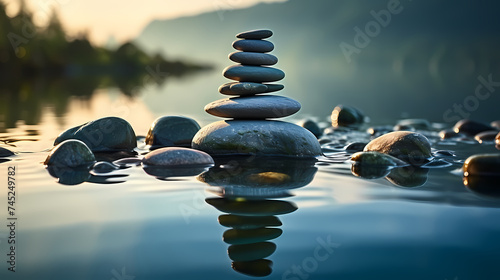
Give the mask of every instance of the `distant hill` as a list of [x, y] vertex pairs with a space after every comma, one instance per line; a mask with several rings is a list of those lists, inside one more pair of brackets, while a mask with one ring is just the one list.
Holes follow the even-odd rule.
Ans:
[[[478, 82], [477, 77], [492, 75], [492, 79], [500, 81], [500, 31], [499, 2], [491, 0], [468, 1], [422, 0], [417, 1], [405, 0], [291, 0], [283, 3], [259, 4], [249, 8], [237, 10], [224, 10], [170, 20], [156, 20], [150, 23], [134, 41], [147, 51], [162, 51], [166, 57], [175, 57], [216, 64], [220, 70], [233, 63], [227, 59], [235, 34], [249, 29], [266, 28], [272, 29], [276, 34], [269, 39], [277, 46], [273, 52], [280, 59], [277, 67], [284, 70], [287, 76], [283, 82], [287, 88], [285, 94], [301, 101], [304, 113], [328, 114], [337, 103], [348, 103], [359, 107], [369, 115], [391, 118], [407, 115], [415, 117], [427, 117], [436, 121], [443, 121], [443, 113], [455, 103], [462, 103], [467, 96], [473, 94]], [[499, 101], [497, 94], [471, 113], [472, 118], [490, 120], [496, 109], [492, 101]], [[390, 21], [381, 10], [392, 10]], [[355, 32], [358, 27], [364, 35]]]

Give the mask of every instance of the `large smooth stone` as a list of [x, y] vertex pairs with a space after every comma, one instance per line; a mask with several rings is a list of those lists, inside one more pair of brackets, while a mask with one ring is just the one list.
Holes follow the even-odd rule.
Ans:
[[484, 131], [493, 130], [494, 130], [491, 126], [478, 122], [466, 119], [458, 121], [453, 128], [456, 133], [463, 133], [470, 136], [474, 136], [479, 133]]
[[262, 53], [271, 52], [274, 48], [274, 44], [269, 41], [263, 40], [245, 39], [241, 39], [243, 40], [238, 40], [234, 41], [232, 45], [234, 49], [239, 50], [245, 52], [253, 52]]
[[82, 125], [71, 128], [60, 134], [55, 140], [54, 145], [56, 145], [68, 139], [76, 139], [82, 141], [94, 152], [130, 151], [132, 151], [137, 145], [135, 132], [131, 126], [126, 120], [116, 117], [107, 117], [88, 122]]
[[269, 54], [254, 52], [234, 52], [229, 55], [229, 59], [235, 62], [240, 63], [244, 65], [273, 65], [277, 63], [278, 62], [278, 58], [276, 56]]
[[232, 83], [227, 83], [222, 85], [219, 87], [219, 91], [221, 94], [230, 95], [234, 95], [243, 96], [264, 93], [268, 92], [268, 88], [265, 84], [249, 82], [230, 82]]
[[206, 152], [212, 155], [250, 155], [302, 157], [305, 158], [315, 157], [321, 155], [321, 149], [319, 143], [314, 135], [307, 130], [294, 124], [278, 121], [255, 120], [251, 121], [235, 120], [221, 121], [212, 123], [202, 128], [193, 138], [192, 147]]
[[364, 123], [364, 114], [359, 110], [351, 106], [342, 105], [338, 105], [333, 110], [331, 115], [332, 127], [357, 127]]
[[212, 157], [206, 153], [202, 151], [187, 148], [175, 147], [170, 147], [164, 148], [157, 149], [149, 153], [143, 158], [142, 163], [146, 165], [173, 167], [185, 166], [206, 165], [214, 164]]
[[152, 148], [177, 146], [189, 147], [193, 137], [200, 128], [199, 124], [194, 120], [190, 118], [179, 116], [165, 116], [158, 118], [154, 121], [149, 130], [146, 137], [145, 143], [152, 146]]
[[420, 165], [426, 163], [431, 156], [431, 145], [428, 139], [421, 134], [407, 131], [396, 131], [381, 136], [369, 142], [364, 149], [365, 152], [374, 151], [390, 155], [405, 161], [413, 165]]
[[223, 76], [230, 79], [242, 82], [272, 82], [281, 80], [285, 77], [285, 73], [279, 69], [271, 67], [258, 66], [236, 65], [231, 66], [227, 67], [223, 70]]
[[271, 37], [273, 34], [274, 33], [270, 30], [260, 29], [258, 30], [253, 30], [242, 32], [236, 35], [237, 38], [250, 39], [263, 39]]
[[206, 112], [212, 115], [220, 117], [240, 119], [256, 119], [277, 118], [286, 117], [294, 114], [299, 111], [301, 107], [300, 103], [288, 97], [272, 95], [258, 95], [260, 96], [237, 97], [218, 100], [208, 104], [204, 107]]
[[464, 163], [463, 168], [464, 176], [478, 175], [483, 176], [489, 176], [493, 175], [500, 176], [500, 154], [479, 154], [475, 155], [469, 157]]
[[56, 166], [76, 168], [77, 167], [89, 167], [93, 165], [96, 160], [94, 155], [87, 145], [83, 142], [79, 140], [70, 139], [63, 142], [54, 147], [51, 152], [45, 160], [44, 164], [50, 166]]

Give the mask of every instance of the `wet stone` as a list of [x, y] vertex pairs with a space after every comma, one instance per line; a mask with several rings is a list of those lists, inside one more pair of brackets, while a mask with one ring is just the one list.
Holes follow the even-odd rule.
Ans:
[[445, 139], [461, 138], [466, 137], [466, 135], [462, 133], [458, 133], [454, 131], [456, 130], [451, 129], [447, 129], [439, 132], [439, 134], [440, 138], [444, 140]]
[[278, 62], [278, 58], [276, 56], [269, 54], [254, 52], [234, 52], [229, 55], [229, 59], [235, 62], [240, 63], [244, 65], [273, 65], [277, 63]]
[[266, 93], [274, 92], [279, 91], [283, 89], [284, 89], [284, 85], [280, 84], [264, 84], [268, 87]]
[[81, 167], [89, 167], [94, 164], [95, 160], [95, 156], [86, 144], [80, 140], [70, 139], [71, 140], [66, 140], [59, 144], [54, 147], [51, 152], [45, 160], [44, 164], [48, 166], [57, 166], [74, 168]]
[[363, 151], [364, 147], [368, 144], [364, 142], [354, 142], [349, 144], [344, 147], [345, 151], [350, 152], [356, 152]]
[[161, 166], [174, 167], [184, 166], [205, 165], [209, 165], [214, 163], [212, 157], [204, 152], [197, 150], [187, 148], [175, 147], [170, 147], [166, 148], [161, 148], [153, 151], [149, 153], [143, 158], [142, 163], [145, 165]]
[[271, 37], [273, 34], [274, 33], [270, 30], [261, 29], [257, 30], [253, 30], [244, 32], [242, 32], [236, 35], [237, 38], [248, 39], [263, 39]]
[[182, 147], [190, 147], [193, 136], [197, 133], [200, 128], [199, 124], [194, 120], [190, 118], [179, 116], [165, 116], [158, 118], [154, 121], [149, 130], [146, 137], [145, 143], [152, 146], [153, 149], [161, 147], [171, 147], [175, 146]]
[[463, 166], [464, 176], [469, 176], [473, 175], [478, 176], [500, 176], [500, 154], [477, 154], [479, 155], [474, 155], [470, 157], [465, 161]]
[[373, 152], [358, 152], [352, 155], [351, 160], [360, 165], [364, 165], [381, 166], [385, 167], [404, 166], [408, 165], [407, 163], [401, 160], [390, 155], [371, 151]]
[[219, 88], [219, 92], [226, 95], [235, 95], [242, 96], [259, 94], [268, 92], [268, 87], [265, 85], [260, 83], [246, 82], [230, 82], [232, 83], [227, 83], [220, 86]]
[[357, 127], [364, 123], [364, 115], [361, 111], [351, 106], [342, 105], [338, 105], [333, 110], [331, 115], [332, 127]]
[[239, 65], [233, 65], [228, 67], [223, 70], [223, 74], [226, 78], [242, 82], [273, 82], [278, 81], [284, 78], [285, 76], [284, 72], [279, 69], [270, 67], [255, 66]]
[[484, 131], [493, 130], [494, 130], [491, 126], [478, 122], [470, 120], [465, 119], [456, 123], [453, 129], [456, 133], [461, 133], [465, 134], [469, 136], [474, 136], [479, 133]]
[[499, 132], [495, 130], [491, 130], [493, 131], [486, 131], [476, 134], [474, 138], [477, 141], [481, 144], [490, 142], [494, 142], [496, 137]]
[[267, 95], [260, 96], [236, 97], [233, 98], [217, 100], [205, 106], [205, 111], [212, 115], [220, 117], [240, 119], [255, 119], [278, 118], [289, 116], [294, 114], [300, 110], [300, 103], [292, 99], [283, 96]]
[[135, 132], [133, 130], [131, 126], [126, 120], [116, 117], [105, 117], [69, 129], [60, 134], [55, 140], [54, 145], [57, 145], [62, 142], [69, 139], [76, 139], [85, 143], [92, 152], [98, 152], [132, 151], [137, 145]]
[[245, 52], [251, 52], [264, 53], [271, 52], [274, 48], [274, 44], [268, 41], [264, 40], [242, 39], [243, 40], [238, 40], [234, 41], [232, 45], [234, 49], [239, 50]]
[[385, 134], [369, 142], [363, 151], [374, 151], [391, 155], [392, 156], [403, 160], [413, 165], [420, 165], [426, 163], [431, 156], [431, 145], [428, 139], [421, 134], [407, 131], [398, 131]]

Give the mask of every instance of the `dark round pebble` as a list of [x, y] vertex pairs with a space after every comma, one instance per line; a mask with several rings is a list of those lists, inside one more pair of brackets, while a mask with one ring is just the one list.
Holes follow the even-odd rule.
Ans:
[[479, 133], [484, 131], [493, 130], [494, 130], [492, 127], [483, 123], [478, 122], [470, 120], [465, 119], [456, 123], [453, 129], [456, 133], [463, 133], [469, 136], [474, 136]]
[[274, 33], [270, 30], [262, 29], [258, 30], [253, 30], [242, 32], [236, 35], [237, 38], [246, 39], [263, 39], [271, 37], [273, 34]]

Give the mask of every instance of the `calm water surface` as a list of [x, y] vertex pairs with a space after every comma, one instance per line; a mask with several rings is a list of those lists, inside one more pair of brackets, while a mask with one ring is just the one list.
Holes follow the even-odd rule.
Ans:
[[[257, 159], [224, 159], [211, 169], [189, 171], [177, 170], [177, 174], [147, 174], [140, 165], [90, 177], [87, 181], [76, 185], [63, 185], [50, 175], [42, 164], [57, 134], [69, 127], [106, 115], [119, 116], [129, 120], [138, 135], [145, 135], [151, 122], [162, 114], [180, 114], [173, 109], [158, 113], [145, 105], [144, 99], [155, 95], [132, 98], [124, 97], [112, 90], [100, 90], [89, 100], [71, 99], [67, 113], [57, 117], [52, 106], [43, 106], [38, 124], [27, 125], [23, 120], [18, 121], [15, 128], [7, 128], [0, 134], [1, 146], [10, 148], [18, 154], [0, 165], [3, 187], [0, 196], [1, 279], [250, 279], [254, 277], [275, 279], [498, 279], [500, 254], [500, 200], [468, 191], [464, 185], [461, 172], [456, 171], [469, 155], [481, 152], [499, 152], [490, 144], [484, 145], [469, 143], [455, 145], [439, 142], [433, 144], [434, 150], [454, 150], [456, 157], [445, 157], [435, 164], [440, 168], [428, 168], [423, 171], [402, 172], [399, 179], [362, 179], [353, 175], [346, 154], [332, 149], [337, 138], [323, 145], [329, 153], [317, 162], [276, 159], [262, 162]], [[9, 167], [16, 167], [16, 200], [15, 209], [16, 273], [8, 271], [8, 225], [6, 180]], [[214, 120], [202, 114], [189, 114], [204, 125]], [[266, 230], [251, 229], [262, 223], [268, 225]], [[262, 183], [269, 184], [267, 188], [254, 187]], [[235, 218], [238, 223], [231, 226], [230, 218]], [[441, 167], [444, 161], [452, 165]]]

